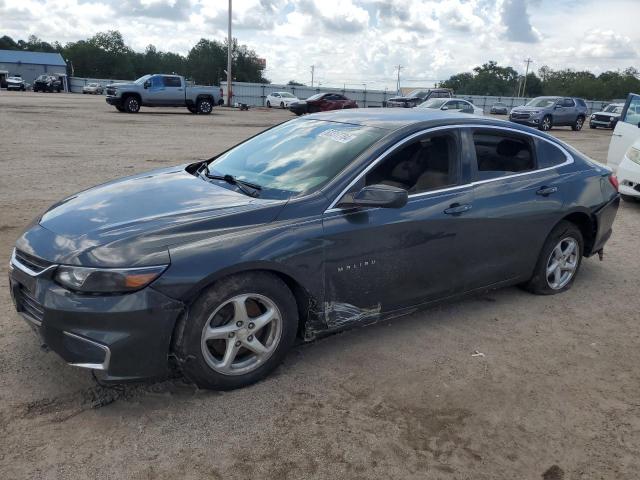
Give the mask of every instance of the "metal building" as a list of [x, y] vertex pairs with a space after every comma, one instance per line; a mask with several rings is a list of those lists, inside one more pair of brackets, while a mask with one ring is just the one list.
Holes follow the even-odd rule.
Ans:
[[9, 76], [21, 76], [25, 82], [32, 84], [37, 77], [45, 73], [62, 77], [64, 90], [68, 91], [68, 83], [66, 78], [67, 70], [66, 64], [62, 57], [59, 53], [52, 53], [15, 50], [0, 50], [0, 83], [5, 84], [4, 80]]

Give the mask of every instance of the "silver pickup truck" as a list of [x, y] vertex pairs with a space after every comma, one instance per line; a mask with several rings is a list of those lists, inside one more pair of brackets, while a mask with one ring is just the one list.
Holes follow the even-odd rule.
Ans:
[[156, 107], [187, 107], [191, 113], [210, 114], [214, 106], [219, 101], [218, 87], [211, 87], [189, 86], [183, 76], [164, 74], [144, 75], [131, 83], [116, 83], [106, 86], [106, 103], [115, 106], [119, 112], [137, 113], [141, 106]]

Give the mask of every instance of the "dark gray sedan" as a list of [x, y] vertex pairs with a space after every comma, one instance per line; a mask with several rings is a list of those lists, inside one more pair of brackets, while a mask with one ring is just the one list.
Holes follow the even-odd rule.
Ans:
[[397, 316], [437, 302], [510, 285], [519, 285], [534, 294], [551, 295], [571, 288], [584, 258], [601, 253], [610, 236], [619, 201], [616, 176], [550, 135], [511, 123], [428, 109], [362, 109], [310, 115], [278, 125], [209, 160], [141, 174], [100, 185], [62, 200], [29, 225], [17, 241], [11, 260], [10, 289], [17, 309], [46, 346], [72, 365], [99, 371], [106, 382], [165, 376], [173, 364], [201, 388], [232, 389], [263, 379], [280, 363], [297, 339], [308, 341], [328, 333]]

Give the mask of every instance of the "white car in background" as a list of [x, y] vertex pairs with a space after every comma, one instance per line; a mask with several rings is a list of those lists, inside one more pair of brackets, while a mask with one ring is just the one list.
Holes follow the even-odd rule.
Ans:
[[617, 169], [617, 174], [619, 185], [619, 191], [623, 199], [629, 201], [633, 200], [640, 201], [640, 138], [629, 147]]
[[479, 115], [484, 115], [483, 109], [477, 107], [467, 100], [452, 98], [434, 98], [419, 104], [416, 108], [438, 109], [444, 111], [458, 112]]
[[607, 165], [616, 173], [620, 165], [629, 149], [636, 141], [640, 139], [640, 95], [631, 93], [628, 97], [619, 119], [617, 122], [610, 141], [607, 159]]
[[269, 108], [273, 107], [288, 108], [289, 104], [295, 102], [301, 101], [295, 96], [289, 92], [271, 92], [266, 98], [266, 106]]

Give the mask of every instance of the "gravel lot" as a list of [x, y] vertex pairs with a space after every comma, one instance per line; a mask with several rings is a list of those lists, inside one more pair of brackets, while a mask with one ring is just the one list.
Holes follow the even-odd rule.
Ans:
[[[395, 479], [637, 479], [640, 468], [640, 298], [638, 294], [640, 204], [622, 204], [603, 262], [587, 259], [571, 292], [552, 297], [537, 297], [513, 287], [297, 347], [271, 378], [250, 388], [227, 393], [200, 392], [178, 381], [114, 389], [98, 388], [87, 371], [66, 366], [55, 354], [42, 353], [32, 332], [14, 310], [8, 293], [7, 266], [13, 242], [27, 223], [55, 201], [75, 191], [117, 177], [162, 166], [203, 159], [291, 115], [279, 110], [230, 111], [217, 109], [212, 116], [195, 116], [182, 109], [145, 109], [138, 115], [119, 114], [100, 96], [0, 92], [0, 479], [144, 478]], [[611, 132], [560, 128], [551, 132], [598, 160], [605, 160]]]

